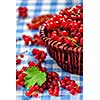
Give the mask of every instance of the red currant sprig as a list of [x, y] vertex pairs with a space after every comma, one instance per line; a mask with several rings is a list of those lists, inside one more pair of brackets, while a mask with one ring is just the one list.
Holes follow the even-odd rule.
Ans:
[[27, 75], [22, 72], [27, 68], [25, 67], [23, 67], [20, 71], [16, 70], [16, 87], [20, 86], [24, 87], [25, 86], [24, 81], [24, 77]]
[[38, 97], [38, 93], [43, 93], [46, 89], [46, 84], [45, 82], [42, 86], [38, 86], [37, 84], [30, 87], [31, 88], [27, 91], [26, 91], [25, 95], [26, 93], [26, 96], [31, 97], [29, 96]]
[[22, 37], [26, 46], [30, 45], [28, 44], [31, 43], [32, 39], [30, 36], [24, 35]]
[[66, 77], [63, 78], [65, 79], [60, 80], [61, 87], [69, 91], [70, 91], [71, 94], [74, 95], [81, 92], [81, 87], [76, 84], [74, 80], [70, 80], [70, 78], [66, 76]]
[[44, 46], [45, 46], [45, 43], [43, 42], [38, 34], [34, 34], [34, 36], [33, 37], [25, 35], [22, 36], [23, 39], [26, 46], [28, 46], [30, 44], [31, 45]]
[[31, 44], [34, 45], [41, 46], [45, 46], [45, 44], [38, 34], [34, 34]]
[[32, 23], [27, 23], [27, 26], [29, 30], [35, 30], [39, 29], [40, 25], [41, 25], [46, 21], [52, 17], [52, 15], [51, 14], [47, 14], [45, 15], [41, 15], [37, 17], [34, 17], [31, 22]]
[[18, 16], [22, 18], [26, 18], [28, 16], [28, 12], [27, 14], [28, 9], [25, 7], [19, 7], [18, 10]]
[[52, 72], [48, 72], [47, 75], [47, 82], [48, 92], [50, 95], [57, 96], [59, 95], [59, 83], [58, 85], [59, 78], [58, 74], [56, 72], [50, 71]]
[[33, 48], [32, 53], [32, 54], [36, 56], [35, 57], [38, 61], [38, 63], [40, 63], [44, 61], [45, 59], [47, 54], [43, 51], [42, 50], [34, 49]]

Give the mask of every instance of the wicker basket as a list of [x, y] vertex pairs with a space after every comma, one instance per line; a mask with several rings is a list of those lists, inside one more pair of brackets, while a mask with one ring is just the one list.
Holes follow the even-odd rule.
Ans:
[[42, 40], [46, 43], [47, 47], [47, 49], [50, 55], [57, 63], [60, 67], [66, 71], [71, 73], [74, 74], [83, 75], [83, 48], [81, 47], [70, 47], [67, 45], [60, 42], [55, 41], [50, 38], [47, 37], [48, 32], [45, 26], [45, 24], [43, 24], [40, 29], [40, 36]]

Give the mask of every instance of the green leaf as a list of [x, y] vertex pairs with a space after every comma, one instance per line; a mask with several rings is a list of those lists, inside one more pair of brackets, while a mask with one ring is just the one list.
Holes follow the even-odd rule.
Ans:
[[34, 66], [30, 68], [27, 68], [24, 72], [25, 74], [29, 74], [33, 75], [35, 73], [39, 72], [38, 68]]
[[27, 89], [31, 88], [29, 87], [36, 84], [37, 83], [40, 87], [46, 80], [46, 73], [41, 71], [40, 72], [38, 68], [33, 66], [34, 67], [28, 68], [23, 72], [26, 74], [27, 74], [24, 79], [26, 88]]

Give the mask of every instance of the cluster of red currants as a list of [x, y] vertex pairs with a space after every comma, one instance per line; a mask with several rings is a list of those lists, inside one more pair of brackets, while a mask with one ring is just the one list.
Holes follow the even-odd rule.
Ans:
[[47, 14], [45, 15], [41, 15], [37, 17], [34, 17], [31, 22], [32, 23], [27, 23], [27, 26], [29, 30], [35, 30], [39, 29], [39, 28], [44, 22], [52, 17], [52, 15], [51, 14]]
[[44, 84], [42, 86], [38, 86], [37, 84], [30, 87], [31, 88], [27, 91], [26, 91], [25, 95], [26, 93], [26, 96], [31, 97], [29, 96], [38, 97], [38, 93], [43, 93], [45, 91], [46, 87], [46, 83], [42, 83]]
[[81, 91], [81, 87], [76, 84], [74, 80], [70, 80], [70, 78], [66, 76], [65, 75], [64, 79], [60, 80], [61, 87], [69, 91], [70, 91], [71, 94], [74, 95], [77, 93], [80, 93]]
[[32, 42], [32, 37], [31, 36], [23, 35], [22, 34], [22, 39], [23, 39], [26, 46], [30, 45], [28, 44]]
[[35, 55], [35, 57], [38, 61], [38, 63], [40, 63], [44, 61], [47, 55], [44, 51], [37, 49], [33, 49], [32, 52], [33, 55]]
[[48, 92], [50, 95], [57, 96], [59, 95], [59, 85], [58, 80], [59, 82], [59, 77], [57, 73], [52, 71], [50, 72], [48, 72], [47, 75], [47, 82]]
[[42, 40], [38, 34], [34, 34], [32, 41], [32, 45], [43, 46], [45, 46], [45, 44]]
[[26, 18], [28, 16], [28, 12], [27, 14], [28, 9], [25, 7], [19, 7], [18, 10], [18, 16], [22, 18]]
[[77, 47], [83, 46], [83, 6], [78, 6], [80, 5], [70, 8], [66, 8], [61, 10], [58, 15], [54, 15], [47, 21], [46, 22], [46, 28], [48, 31], [48, 37], [51, 38], [56, 41], [60, 42], [65, 43], [70, 46], [79, 46]]
[[24, 77], [27, 75], [22, 72], [25, 71], [26, 67], [23, 67], [20, 71], [16, 70], [16, 89], [19, 85], [20, 86], [24, 87], [25, 86], [24, 81]]
[[33, 37], [25, 35], [22, 36], [23, 39], [26, 46], [30, 45], [28, 44], [40, 46], [45, 46], [45, 43], [43, 42], [38, 34], [34, 34], [34, 36]]

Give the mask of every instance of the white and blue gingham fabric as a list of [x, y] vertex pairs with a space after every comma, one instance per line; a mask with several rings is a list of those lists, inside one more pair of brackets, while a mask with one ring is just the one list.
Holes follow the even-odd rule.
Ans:
[[[24, 34], [32, 36], [36, 33], [39, 34], [39, 30], [31, 31], [27, 29], [26, 23], [31, 22], [31, 21], [34, 16], [38, 16], [42, 14], [54, 14], [59, 12], [59, 10], [65, 8], [66, 6], [70, 7], [74, 5], [81, 4], [83, 4], [83, 1], [81, 0], [16, 0], [16, 39], [21, 38], [22, 38], [23, 33]], [[30, 98], [25, 96], [25, 88], [19, 87], [16, 91], [16, 100], [83, 100], [83, 92], [79, 94], [75, 95], [74, 96], [69, 93], [70, 92], [62, 88], [60, 88], [60, 93], [58, 97], [52, 96], [49, 95], [47, 89], [43, 94], [39, 94], [39, 97], [37, 98], [32, 97]], [[59, 75], [60, 78], [63, 78], [64, 76], [68, 76], [72, 79], [76, 81], [76, 83], [80, 85], [83, 89], [83, 76], [75, 75], [68, 73], [63, 70], [59, 67], [58, 66], [54, 60], [50, 57], [48, 53], [45, 61], [43, 64], [47, 69], [49, 71], [56, 71]], [[16, 68], [19, 70], [24, 66], [27, 66], [27, 64], [29, 60], [34, 60], [32, 61], [36, 62], [36, 59], [32, 55], [31, 51], [33, 48], [37, 48], [46, 52], [48, 52], [47, 51], [45, 47], [35, 46], [25, 46], [23, 40], [16, 42], [16, 54], [19, 54], [27, 50], [29, 51], [25, 53], [25, 57], [22, 60], [22, 64], [17, 66]], [[20, 6], [24, 6], [28, 8], [28, 18], [24, 19], [19, 19], [18, 17], [18, 13], [17, 8]]]

